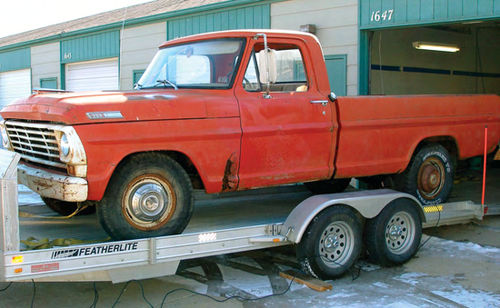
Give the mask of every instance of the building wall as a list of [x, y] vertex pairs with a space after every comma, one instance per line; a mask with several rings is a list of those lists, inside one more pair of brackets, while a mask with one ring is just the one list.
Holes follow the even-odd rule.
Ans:
[[347, 95], [358, 95], [358, 0], [290, 0], [292, 1], [279, 2], [271, 4], [271, 28], [276, 29], [299, 30], [300, 25], [308, 24], [312, 24], [316, 25], [316, 33], [322, 45], [323, 49], [325, 55], [336, 55], [347, 54]]
[[152, 59], [158, 49], [159, 45], [166, 41], [166, 23], [164, 22], [129, 28], [125, 28], [122, 34], [120, 64], [120, 88], [123, 90], [129, 90], [133, 88], [133, 70], [144, 70]]
[[[500, 51], [500, 42], [491, 38], [500, 36], [500, 27], [489, 27], [479, 28], [462, 26], [459, 31], [439, 29], [417, 28], [377, 31], [373, 34], [371, 50], [371, 64], [388, 66], [401, 69], [397, 71], [371, 69], [370, 88], [370, 94], [454, 94], [477, 93], [500, 93], [500, 79], [498, 75], [500, 71], [500, 63], [497, 58]], [[455, 44], [460, 47], [460, 51], [456, 53], [416, 50], [411, 43], [415, 41], [433, 42]], [[429, 72], [411, 72], [405, 71], [407, 67], [429, 69]], [[496, 74], [496, 77], [481, 77], [473, 76], [469, 73], [481, 73]]]
[[35, 46], [31, 47], [31, 57], [32, 79], [32, 87], [36, 88], [40, 87], [40, 78], [50, 78], [57, 77], [57, 86], [61, 88], [60, 65], [60, 43], [58, 42], [53, 43]]

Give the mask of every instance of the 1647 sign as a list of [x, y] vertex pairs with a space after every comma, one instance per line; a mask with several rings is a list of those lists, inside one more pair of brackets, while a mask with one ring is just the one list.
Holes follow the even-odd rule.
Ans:
[[392, 20], [394, 9], [388, 9], [390, 10], [386, 10], [382, 11], [383, 10], [372, 11], [371, 14], [370, 21], [373, 22], [379, 22], [388, 21]]

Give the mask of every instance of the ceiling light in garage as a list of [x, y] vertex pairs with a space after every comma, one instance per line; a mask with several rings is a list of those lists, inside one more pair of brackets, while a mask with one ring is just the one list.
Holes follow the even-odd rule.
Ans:
[[426, 50], [436, 51], [449, 52], [458, 52], [460, 49], [457, 45], [445, 44], [438, 43], [422, 42], [417, 41], [412, 43], [413, 47], [417, 49]]

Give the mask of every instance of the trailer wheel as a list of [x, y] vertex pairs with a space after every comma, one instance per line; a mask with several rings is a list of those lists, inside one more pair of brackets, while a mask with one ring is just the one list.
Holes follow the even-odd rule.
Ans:
[[404, 172], [396, 177], [397, 184], [397, 188], [413, 195], [418, 198], [421, 203], [425, 205], [431, 205], [443, 203], [447, 200], [452, 188], [453, 183], [454, 171], [452, 160], [448, 151], [442, 146], [438, 144], [433, 144], [424, 147], [418, 151], [416, 155], [412, 158], [408, 167]]
[[[51, 198], [41, 197], [43, 201], [50, 209], [59, 214], [63, 216], [67, 216], [73, 214], [77, 210], [78, 206], [76, 202], [71, 202], [63, 201]], [[87, 207], [76, 214], [77, 216], [84, 215], [88, 215], [92, 214], [96, 212], [96, 207], [93, 205], [88, 205]]]
[[344, 179], [334, 179], [311, 182], [304, 183], [305, 186], [312, 192], [316, 194], [337, 193], [343, 192], [349, 185], [351, 178]]
[[386, 206], [379, 215], [374, 218], [367, 221], [365, 229], [365, 242], [370, 259], [379, 264], [386, 266], [396, 265], [401, 264], [409, 260], [417, 251], [420, 243], [422, 232], [422, 224], [420, 216], [416, 207], [412, 202], [406, 199], [398, 199]]
[[326, 279], [337, 277], [345, 273], [354, 263], [360, 254], [362, 242], [362, 228], [360, 220], [353, 211], [348, 207], [339, 205], [331, 207], [323, 211], [314, 218], [308, 227], [297, 247], [297, 256], [303, 271], [317, 278]]
[[188, 176], [182, 167], [172, 159], [165, 155], [148, 153], [137, 155], [131, 158], [122, 166], [113, 175], [104, 197], [97, 208], [98, 217], [103, 228], [111, 237], [118, 240], [151, 237], [182, 233], [191, 218], [193, 210], [192, 186]]

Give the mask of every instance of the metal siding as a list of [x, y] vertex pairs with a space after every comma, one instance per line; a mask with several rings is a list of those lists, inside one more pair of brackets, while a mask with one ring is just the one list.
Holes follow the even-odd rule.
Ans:
[[31, 64], [31, 53], [30, 48], [23, 48], [21, 49], [0, 53], [0, 72], [12, 71], [21, 69], [30, 68]]
[[71, 63], [91, 60], [95, 60], [115, 57], [119, 56], [120, 46], [120, 31], [116, 30], [116, 31], [105, 32], [72, 39], [65, 40], [61, 41], [61, 63]]
[[270, 28], [270, 4], [259, 5], [241, 8], [223, 10], [221, 11], [173, 19], [167, 21], [167, 41], [179, 37], [206, 32], [237, 29], [250, 28]]
[[449, 17], [448, 12], [448, 0], [435, 0], [434, 3], [434, 18], [439, 19], [445, 19]]
[[[500, 18], [500, 0], [360, 0], [360, 7], [359, 11], [360, 17], [360, 29], [371, 29], [384, 28], [393, 26], [405, 26], [418, 25], [422, 23], [430, 24], [434, 23], [453, 22], [459, 22], [463, 20], [475, 20]], [[381, 14], [385, 11], [391, 9], [395, 10], [390, 21], [382, 19], [378, 21], [372, 20], [372, 15], [377, 11]]]

